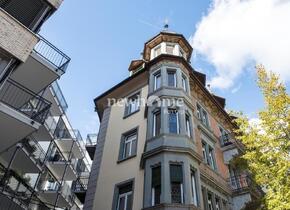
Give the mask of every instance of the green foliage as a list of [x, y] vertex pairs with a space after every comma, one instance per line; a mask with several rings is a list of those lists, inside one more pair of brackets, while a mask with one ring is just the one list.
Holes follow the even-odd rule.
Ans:
[[273, 73], [267, 73], [263, 66], [260, 65], [256, 67], [257, 69], [258, 79], [257, 83], [263, 94], [265, 103], [264, 109], [258, 113], [259, 118], [258, 123], [253, 123], [243, 115], [240, 115], [235, 121], [239, 128], [237, 131], [238, 139], [242, 141], [245, 146], [245, 153], [242, 157], [246, 162], [254, 176], [256, 182], [265, 189], [266, 194], [263, 200], [265, 209], [274, 210], [285, 210], [290, 209], [290, 96], [287, 94], [285, 85], [279, 81], [279, 77]]

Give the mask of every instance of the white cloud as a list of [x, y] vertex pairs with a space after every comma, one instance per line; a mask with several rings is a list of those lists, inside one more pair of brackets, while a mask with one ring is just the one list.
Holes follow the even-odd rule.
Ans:
[[240, 82], [239, 85], [235, 87], [231, 90], [232, 95], [233, 94], [239, 91], [242, 85]]
[[283, 80], [290, 81], [290, 0], [213, 0], [212, 4], [207, 15], [203, 17], [201, 21], [197, 26], [196, 32], [190, 40], [193, 47], [196, 52], [204, 56], [208, 62], [212, 63], [216, 69], [216, 76], [212, 77], [210, 83], [213, 88], [227, 88], [231, 87], [242, 72], [246, 70], [246, 66], [251, 63], [262, 63], [268, 69], [280, 74]]

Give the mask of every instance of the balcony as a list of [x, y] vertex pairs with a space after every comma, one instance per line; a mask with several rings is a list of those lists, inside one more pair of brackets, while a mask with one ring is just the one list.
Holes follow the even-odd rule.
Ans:
[[62, 180], [71, 181], [76, 180], [78, 175], [76, 170], [77, 166], [78, 160], [71, 152], [67, 153], [62, 152], [60, 148], [58, 146], [56, 142], [52, 142], [48, 149], [46, 165], [48, 168], [57, 179], [58, 180]]
[[[60, 182], [52, 180], [46, 180], [38, 190], [38, 193], [41, 200], [46, 203], [49, 203], [52, 208], [53, 208], [55, 203], [56, 203], [56, 207], [62, 208], [66, 208], [71, 209], [68, 207], [71, 207], [74, 203], [74, 196], [71, 191], [71, 188], [64, 182], [61, 186]], [[56, 202], [57, 198], [59, 200]]]
[[[70, 58], [60, 50], [57, 48], [44, 38], [42, 36], [38, 35], [39, 40], [28, 58], [25, 63], [22, 63], [11, 76], [12, 79], [23, 85], [31, 90], [35, 92], [39, 92], [51, 84], [61, 76], [65, 73], [70, 61]], [[38, 78], [36, 80], [32, 78]]]
[[[1, 151], [13, 145], [24, 137], [28, 135], [40, 127], [40, 124], [43, 124], [46, 118], [50, 108], [51, 103], [42, 97], [36, 94], [30, 90], [24, 87], [18, 83], [12, 80], [7, 80], [2, 87], [0, 91], [0, 128], [1, 126], [0, 139], [2, 140], [0, 144]], [[13, 128], [15, 132], [11, 132], [11, 128]]]
[[45, 92], [44, 97], [50, 101], [52, 102], [51, 112], [53, 116], [57, 116], [61, 115], [65, 113], [68, 107], [67, 103], [59, 85], [57, 82], [58, 81], [56, 81], [51, 84], [51, 86]]
[[81, 135], [79, 131], [74, 129], [72, 130], [64, 129], [60, 129], [56, 128], [56, 131], [55, 129], [54, 134], [55, 142], [60, 151], [65, 157], [65, 158], [69, 158], [69, 155], [72, 154], [75, 158], [80, 159], [84, 157], [84, 153], [83, 152], [84, 148], [83, 141]]
[[94, 158], [97, 142], [97, 134], [89, 134], [87, 135], [86, 144], [86, 149], [92, 161]]
[[40, 207], [44, 209], [48, 209], [39, 199], [35, 197], [31, 197], [34, 191], [33, 187], [29, 184], [29, 179], [22, 176], [20, 176], [12, 170], [7, 171], [1, 164], [0, 166], [0, 181], [1, 179], [0, 190], [2, 191], [1, 196], [2, 196], [1, 201], [1, 209], [22, 209], [31, 209], [32, 204], [31, 199], [34, 201], [33, 203]]
[[238, 140], [235, 138], [235, 134], [233, 133], [228, 133], [221, 136], [220, 137], [220, 145], [222, 149], [223, 153], [224, 159], [225, 164], [229, 164], [232, 159], [237, 156], [238, 156], [243, 153], [244, 149], [244, 145]]
[[246, 174], [240, 174], [242, 175], [233, 176], [229, 178], [229, 184], [234, 194], [234, 195], [238, 196], [239, 195], [247, 192], [254, 196], [254, 197], [258, 198], [262, 196], [264, 192], [263, 191], [260, 186], [257, 185], [250, 175]]
[[89, 176], [85, 177], [80, 177], [76, 180], [72, 182], [72, 190], [78, 198], [82, 204], [84, 204], [86, 195], [86, 193], [88, 185]]
[[[3, 164], [7, 166], [11, 160], [13, 156], [13, 154], [15, 154], [13, 162], [12, 166], [11, 164], [11, 169], [21, 174], [30, 173], [37, 173], [41, 172], [43, 163], [44, 163], [45, 157], [45, 153], [44, 151], [37, 141], [31, 136], [24, 139], [18, 144], [14, 146], [5, 152], [2, 153], [1, 156]], [[15, 152], [16, 148], [17, 149], [16, 154]]]

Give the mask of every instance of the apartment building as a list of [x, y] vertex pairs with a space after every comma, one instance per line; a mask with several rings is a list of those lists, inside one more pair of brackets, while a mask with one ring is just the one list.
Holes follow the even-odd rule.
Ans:
[[194, 70], [189, 63], [193, 49], [183, 35], [164, 30], [145, 43], [141, 59], [133, 60], [129, 67], [130, 76], [95, 99], [95, 108], [100, 120], [100, 125], [95, 154], [92, 166], [84, 209], [89, 210], [171, 210], [175, 209], [218, 210], [240, 210], [251, 204], [262, 195], [262, 191], [251, 179], [250, 173], [240, 168], [230, 160], [244, 152], [243, 144], [236, 140], [233, 131], [235, 126], [232, 122], [232, 117], [225, 111], [225, 99], [210, 92], [206, 87], [206, 75]]
[[66, 71], [70, 61], [69, 57], [43, 37], [38, 34], [42, 25], [61, 6], [62, 0], [0, 0], [0, 141], [0, 209], [6, 210], [39, 209], [82, 209], [85, 197], [90, 168], [90, 163], [83, 140], [79, 132], [72, 127], [66, 115], [68, 106], [57, 81]]

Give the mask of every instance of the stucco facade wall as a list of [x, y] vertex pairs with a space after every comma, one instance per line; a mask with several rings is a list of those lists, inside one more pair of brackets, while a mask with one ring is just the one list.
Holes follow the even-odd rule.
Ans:
[[1, 48], [13, 56], [20, 60], [20, 61], [25, 62], [36, 44], [38, 42], [38, 38], [35, 34], [20, 23], [17, 20], [0, 8], [0, 48]]
[[[143, 205], [143, 196], [144, 174], [144, 170], [140, 170], [140, 162], [145, 143], [146, 135], [146, 120], [144, 117], [145, 106], [141, 106], [138, 112], [124, 119], [123, 119], [125, 107], [111, 106], [111, 113], [106, 136], [101, 165], [101, 169], [98, 178], [93, 209], [96, 210], [108, 210], [112, 209], [114, 189], [115, 185], [121, 182], [135, 178], [134, 182], [133, 209], [136, 210], [142, 209]], [[119, 153], [120, 142], [122, 134], [138, 126], [138, 131], [137, 156], [117, 164]], [[144, 86], [141, 91], [141, 97], [146, 97], [148, 93], [148, 86]]]

